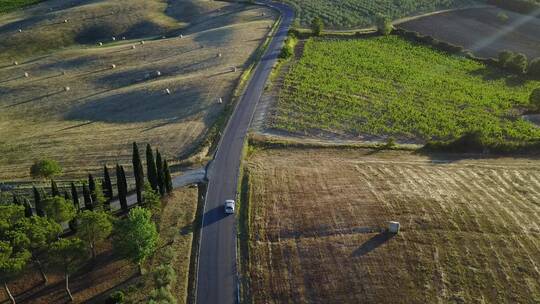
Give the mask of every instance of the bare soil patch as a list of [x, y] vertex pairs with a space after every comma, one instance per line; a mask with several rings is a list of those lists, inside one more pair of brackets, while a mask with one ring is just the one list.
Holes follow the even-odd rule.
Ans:
[[[496, 57], [501, 50], [509, 50], [526, 54], [530, 59], [540, 57], [540, 23], [540, 19], [533, 16], [524, 15], [496, 8], [473, 8], [441, 13], [416, 19], [400, 24], [399, 27], [426, 35], [461, 46], [471, 51], [478, 56], [485, 57]], [[497, 17], [500, 12], [508, 15], [508, 21], [504, 22]]]
[[[537, 303], [540, 299], [540, 228], [538, 224], [540, 189], [540, 166], [537, 161], [511, 158], [446, 159], [444, 155], [425, 157], [402, 151], [379, 151], [356, 149], [254, 149], [249, 157], [246, 167], [249, 179], [250, 227], [248, 272], [252, 303]], [[389, 220], [400, 221], [402, 230], [397, 236], [382, 232]]]

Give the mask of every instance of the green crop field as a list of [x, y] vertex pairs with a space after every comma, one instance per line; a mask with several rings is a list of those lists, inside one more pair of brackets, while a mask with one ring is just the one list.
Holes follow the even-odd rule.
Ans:
[[15, 10], [16, 9], [33, 4], [43, 1], [44, 0], [0, 0], [0, 14]]
[[392, 136], [398, 139], [422, 142], [429, 139], [443, 140], [456, 138], [466, 132], [475, 131], [492, 140], [510, 140], [515, 141], [536, 140], [540, 138], [540, 129], [520, 116], [528, 105], [528, 97], [533, 89], [540, 86], [540, 82], [523, 79], [465, 58], [446, 54], [431, 48], [414, 44], [395, 36], [356, 40], [310, 40], [306, 42], [303, 56], [291, 69], [286, 76], [279, 97], [276, 114], [270, 123], [272, 127], [288, 131], [310, 134], [326, 132], [354, 137], [359, 136], [387, 137]]
[[309, 24], [314, 17], [318, 16], [323, 19], [326, 26], [330, 28], [349, 28], [369, 25], [373, 23], [374, 16], [378, 13], [383, 14], [393, 19], [399, 18], [421, 13], [425, 13], [441, 9], [446, 9], [474, 4], [476, 2], [472, 0], [404, 0], [400, 1], [388, 0], [379, 0], [375, 1], [367, 0], [341, 0], [337, 1], [329, 0], [285, 0], [285, 2], [294, 7], [299, 21], [304, 26]]

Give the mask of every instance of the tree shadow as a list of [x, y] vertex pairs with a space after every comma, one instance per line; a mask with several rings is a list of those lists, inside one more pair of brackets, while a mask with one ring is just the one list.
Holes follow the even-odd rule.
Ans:
[[395, 234], [387, 232], [383, 232], [374, 236], [370, 239], [368, 240], [355, 250], [352, 254], [352, 256], [357, 257], [363, 256], [376, 249], [391, 239], [395, 236]]
[[57, 91], [52, 93], [49, 93], [45, 95], [38, 96], [27, 100], [15, 103], [4, 106], [3, 108], [9, 108], [32, 102], [35, 101], [45, 98], [53, 96], [61, 93], [65, 91], [62, 90]]
[[521, 76], [507, 72], [498, 68], [485, 66], [484, 67], [468, 72], [468, 74], [472, 76], [481, 77], [485, 81], [494, 81], [504, 79], [507, 86], [512, 87], [522, 86], [526, 84], [527, 80], [526, 76]]

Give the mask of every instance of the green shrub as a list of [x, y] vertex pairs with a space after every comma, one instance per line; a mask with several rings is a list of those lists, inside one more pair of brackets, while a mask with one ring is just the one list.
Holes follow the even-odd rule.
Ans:
[[535, 78], [540, 78], [540, 58], [537, 58], [531, 61], [527, 70], [527, 73], [531, 76]]
[[153, 277], [155, 285], [159, 288], [166, 287], [164, 288], [169, 288], [172, 283], [173, 285], [176, 280], [176, 273], [173, 267], [169, 265], [160, 265], [155, 269], [153, 273]]
[[280, 54], [279, 57], [283, 59], [287, 59], [293, 56], [294, 54], [294, 49], [296, 45], [298, 40], [295, 35], [294, 33], [289, 33], [288, 37], [287, 38], [284, 43], [284, 45]]
[[121, 291], [116, 291], [109, 296], [105, 302], [107, 304], [120, 304], [124, 302], [125, 300], [125, 296], [123, 292]]
[[377, 14], [375, 22], [377, 29], [378, 32], [383, 35], [388, 35], [392, 32], [393, 28], [393, 26], [389, 18], [388, 17], [381, 14]]
[[169, 289], [165, 288], [162, 288], [164, 287], [153, 290], [150, 296], [150, 301], [147, 303], [172, 304], [176, 304], [177, 302], [176, 298], [173, 295]]
[[322, 33], [324, 28], [324, 24], [321, 18], [319, 17], [314, 17], [311, 23], [311, 27], [312, 31], [315, 36], [320, 36]]
[[540, 88], [537, 88], [533, 90], [530, 96], [529, 101], [530, 105], [534, 112], [535, 111], [539, 111], [540, 113]]
[[507, 65], [514, 56], [514, 53], [510, 51], [506, 50], [499, 52], [498, 57], [498, 61], [501, 67], [507, 67]]
[[34, 162], [30, 169], [30, 172], [33, 178], [44, 178], [46, 179], [51, 178], [61, 173], [62, 169], [58, 162], [52, 160], [46, 159], [42, 159], [44, 160], [39, 160]]
[[525, 73], [528, 64], [527, 57], [523, 54], [519, 53], [517, 54], [516, 54], [511, 58], [507, 64], [507, 68], [512, 71], [521, 74]]

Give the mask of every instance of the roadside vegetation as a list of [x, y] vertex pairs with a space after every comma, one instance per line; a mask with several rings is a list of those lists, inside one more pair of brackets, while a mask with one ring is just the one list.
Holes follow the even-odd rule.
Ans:
[[34, 4], [35, 4], [40, 2], [44, 0], [0, 0], [0, 14], [9, 12], [18, 9]]
[[[540, 239], [536, 225], [539, 213], [540, 173], [537, 161], [502, 158], [461, 159], [453, 154], [421, 156], [413, 152], [341, 148], [273, 148], [257, 145], [252, 149], [245, 167], [242, 201], [241, 223], [249, 226], [241, 231], [249, 236], [242, 235], [246, 273], [244, 299], [246, 303], [289, 303], [291, 298], [296, 303], [534, 303], [540, 301], [540, 274], [536, 266], [540, 261]], [[400, 221], [401, 231], [397, 234], [387, 233], [388, 221]]]
[[496, 142], [506, 141], [523, 143], [539, 141], [540, 137], [540, 128], [521, 118], [523, 112], [534, 111], [535, 106], [529, 102], [532, 91], [540, 86], [540, 82], [506, 72], [500, 69], [413, 43], [395, 36], [386, 36], [367, 39], [351, 40], [322, 40], [312, 39], [306, 42], [303, 56], [287, 75], [277, 104], [277, 115], [273, 122], [273, 127], [292, 132], [311, 134], [323, 132], [351, 137], [364, 136], [376, 138], [393, 137], [402, 141], [424, 142], [432, 140], [451, 140], [470, 132], [477, 132], [481, 138]]
[[340, 1], [322, 0], [286, 0], [285, 2], [291, 5], [295, 10], [297, 15], [297, 19], [302, 27], [309, 27], [314, 17], [319, 17], [329, 29], [339, 29], [361, 27], [375, 24], [376, 14], [384, 14], [393, 20], [399, 18], [422, 13], [426, 13], [437, 10], [471, 5], [477, 3], [473, 0], [408, 0], [402, 1], [384, 0], [380, 1], [360, 0], [344, 0]]
[[[47, 303], [60, 302], [66, 298], [70, 301], [82, 302], [92, 299], [106, 300], [110, 289], [122, 289], [122, 286], [136, 284], [147, 287], [147, 293], [139, 293], [135, 287], [112, 294], [108, 301], [136, 299], [161, 303], [176, 303], [178, 299], [182, 304], [186, 300], [194, 219], [198, 203], [196, 188], [187, 188], [173, 191], [171, 178], [167, 162], [147, 144], [145, 172], [138, 147], [134, 142], [132, 160], [136, 179], [134, 191], [137, 195], [137, 203], [128, 205], [126, 196], [129, 191], [123, 166], [117, 165], [117, 195], [113, 189], [111, 175], [106, 165], [102, 178], [96, 178], [91, 173], [81, 186], [59, 187], [55, 180], [51, 180], [49, 189], [33, 188], [32, 193], [23, 194], [14, 192], [9, 195], [2, 194], [0, 204], [0, 276], [6, 296], [13, 303], [20, 299], [34, 303]], [[64, 289], [64, 295], [58, 293], [60, 288]], [[99, 276], [99, 284], [93, 281]], [[178, 278], [180, 286], [174, 285]], [[159, 249], [159, 255], [153, 254]]]

